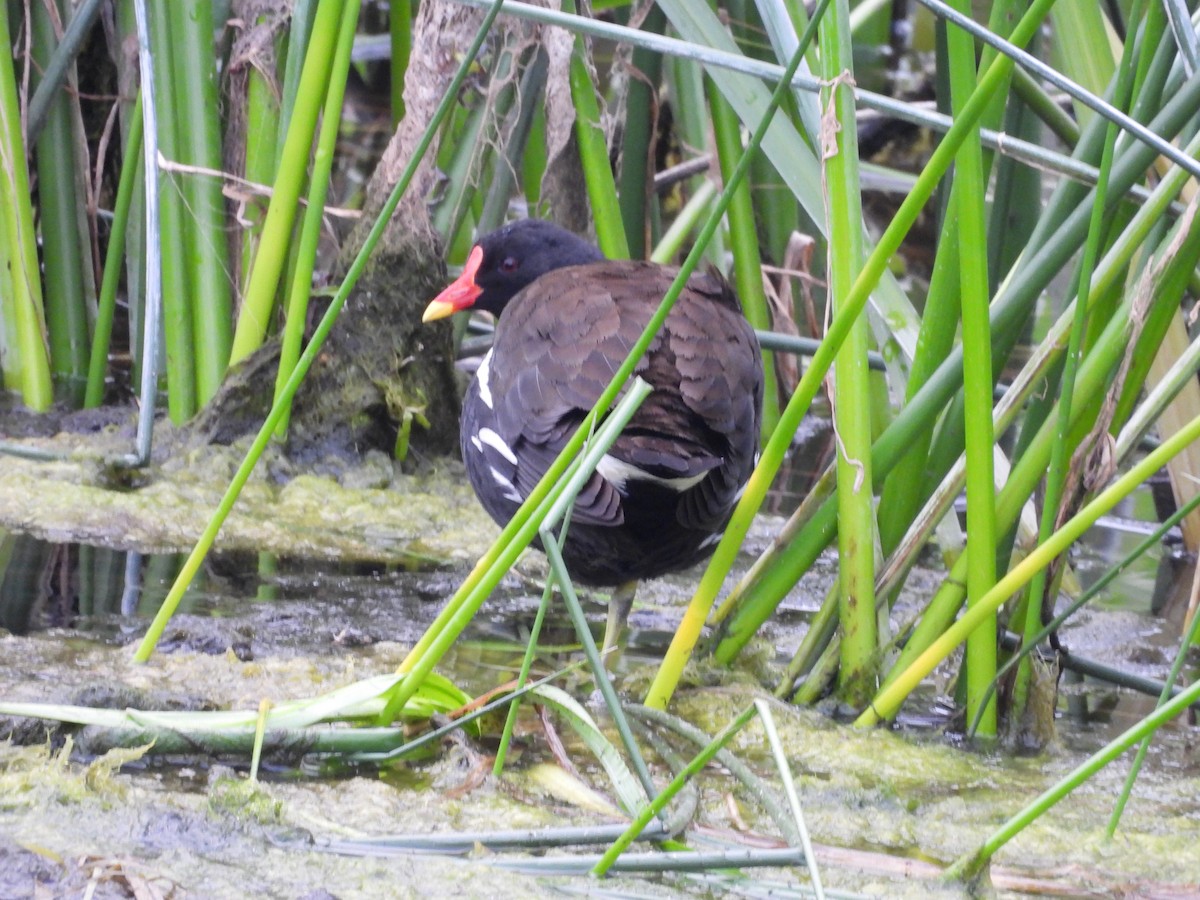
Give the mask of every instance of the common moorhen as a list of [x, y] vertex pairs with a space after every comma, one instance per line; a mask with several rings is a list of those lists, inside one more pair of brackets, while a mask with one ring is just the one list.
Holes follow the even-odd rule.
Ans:
[[[756, 461], [764, 380], [759, 345], [730, 285], [714, 270], [692, 275], [636, 372], [654, 388], [576, 498], [563, 555], [572, 576], [585, 584], [615, 586], [604, 649], [616, 643], [627, 617], [637, 580], [685, 568], [709, 556]], [[464, 399], [461, 427], [462, 453], [470, 481], [485, 510], [501, 525], [511, 518], [593, 405], [659, 305], [678, 270], [648, 262], [607, 260], [594, 245], [549, 222], [527, 218], [485, 235], [473, 248], [461, 275], [431, 302], [422, 317], [428, 322], [471, 307], [498, 316], [492, 350], [484, 357]]]

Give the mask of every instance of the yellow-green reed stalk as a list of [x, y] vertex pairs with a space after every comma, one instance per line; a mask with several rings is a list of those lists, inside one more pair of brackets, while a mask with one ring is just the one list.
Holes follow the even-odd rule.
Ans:
[[[76, 153], [72, 104], [78, 102], [63, 85], [48, 106], [45, 123], [35, 148], [38, 180], [43, 269], [45, 281], [45, 316], [50, 347], [51, 369], [61, 396], [76, 406], [82, 398], [90, 347], [88, 326], [89, 280], [92, 262], [80, 229], [80, 210], [84, 207], [77, 193], [76, 172], [82, 167]], [[45, 68], [57, 45], [54, 23], [45, 4], [35, 4], [30, 9], [33, 40], [34, 64], [40, 72]]]
[[453, 105], [466, 75], [504, 1], [496, 0], [487, 12], [473, 41], [412, 156], [381, 209], [359, 252], [295, 367], [281, 396], [273, 405], [243, 461], [234, 475], [216, 510], [180, 570], [134, 656], [135, 662], [146, 662], [203, 561], [259, 459], [271, 439], [291, 400], [317, 356], [336, 320], [363, 271], [391, 216], [415, 174], [418, 165]]
[[[229, 360], [231, 340], [232, 286], [223, 189], [220, 179], [209, 175], [190, 174], [183, 177], [185, 208], [183, 222], [184, 249], [192, 300], [196, 402], [201, 407], [215, 394], [222, 381]], [[180, 163], [219, 172], [223, 161], [211, 0], [175, 0], [171, 4], [173, 19], [171, 26], [172, 46], [158, 48], [160, 62], [170, 62], [173, 70], [175, 115]]]
[[123, 156], [108, 245], [106, 253], [89, 364], [88, 376], [83, 405], [87, 408], [97, 407], [103, 401], [108, 358], [116, 301], [116, 296], [120, 283], [132, 202], [138, 187], [138, 175], [141, 170], [143, 130], [141, 93], [139, 93], [131, 114], [130, 126]]
[[[1188, 443], [1200, 436], [1200, 417], [1195, 418], [1120, 478], [1008, 573], [955, 623], [949, 624], [961, 601], [961, 590], [953, 586], [965, 576], [961, 559], [954, 568], [881, 690], [855, 724], [868, 725], [894, 716], [903, 700], [936, 665], [1016, 591], [1074, 542], [1083, 532]], [[1056, 435], [1054, 423], [1047, 421], [1024, 455], [1017, 461], [997, 502], [997, 520], [1007, 529], [1043, 474]], [[1112, 370], [1125, 351], [1129, 335], [1130, 303], [1128, 299], [1111, 321], [1092, 352], [1079, 369], [1077, 399], [1082, 401], [1103, 389]], [[1164, 302], [1177, 299], [1184, 283], [1181, 277], [1195, 261], [1200, 239], [1193, 239], [1191, 247], [1167, 264], [1159, 285]], [[927, 625], [930, 641], [920, 632], [935, 616], [940, 620]]]
[[[837, 437], [838, 529], [839, 553], [839, 619], [842, 637], [838, 689], [845, 700], [857, 706], [866, 702], [877, 685], [876, 658], [879, 637], [874, 596], [875, 533], [871, 463], [871, 407], [867, 357], [870, 327], [860, 308], [835, 359], [834, 424]], [[848, 0], [836, 0], [820, 29], [820, 42], [822, 122], [820, 139], [827, 207], [829, 301], [835, 315], [847, 308], [850, 291], [861, 269], [863, 256], [861, 194], [859, 184], [852, 51]]]
[[[0, 62], [0, 350], [5, 388], [20, 392], [24, 404], [36, 411], [48, 409], [54, 399], [47, 346], [36, 236], [33, 220], [29, 179], [13, 60], [6, 56]], [[0, 6], [0, 46], [12, 47], [8, 21], [8, 9]]]
[[254, 259], [234, 334], [230, 363], [239, 362], [261, 345], [274, 309], [276, 292], [290, 244], [292, 228], [300, 193], [308, 167], [308, 160], [317, 118], [324, 98], [344, 3], [340, 0], [324, 0], [318, 6], [281, 158], [257, 253]]
[[313, 159], [306, 207], [295, 256], [295, 266], [288, 292], [287, 313], [275, 390], [275, 402], [284, 404], [285, 410], [275, 433], [281, 439], [286, 436], [291, 407], [290, 400], [282, 400], [283, 391], [300, 355], [315, 263], [329, 184], [341, 119], [341, 112], [350, 63], [350, 59], [361, 0], [346, 0], [329, 77], [322, 122]]
[[[972, 605], [994, 585], [996, 576], [996, 536], [992, 412], [992, 362], [989, 311], [988, 247], [984, 208], [986, 188], [978, 126], [963, 141], [956, 158], [954, 178], [962, 187], [955, 192], [960, 272], [964, 369], [965, 433], [967, 514], [968, 606]], [[980, 716], [980, 734], [994, 738], [997, 726], [996, 705], [986, 694], [996, 672], [997, 629], [994, 616], [972, 634], [966, 650], [967, 716]], [[952, 107], [957, 115], [975, 88], [974, 41], [958, 28], [948, 27], [947, 40]], [[965, 0], [951, 0], [961, 12], [970, 10]]]
[[[727, 214], [733, 259], [733, 278], [745, 316], [755, 329], [770, 330], [771, 319], [763, 283], [762, 264], [758, 242], [758, 231], [751, 191], [752, 186], [748, 179], [743, 181], [733, 193]], [[743, 154], [740, 132], [741, 124], [733, 108], [713, 82], [706, 81], [713, 132], [723, 179], [728, 179]], [[767, 439], [778, 423], [780, 411], [778, 382], [772, 353], [762, 351], [764, 377], [762, 439]]]
[[[1108, 186], [1118, 129], [1111, 121], [1107, 126], [1099, 170], [1099, 178], [1094, 195], [1088, 236], [1079, 270], [1076, 290], [1075, 313], [1068, 343], [1061, 382], [1058, 418], [1058, 439], [1054, 442], [1046, 478], [1039, 529], [1039, 542], [1044, 543], [1053, 531], [1059, 514], [1071, 451], [1074, 446], [1070, 433], [1071, 412], [1078, 365], [1087, 323], [1087, 300], [1101, 246], [1106, 239], [1105, 214], [1108, 198]], [[1036, 636], [1042, 625], [1042, 599], [1046, 584], [1046, 574], [1043, 570], [1035, 575], [1028, 590], [1024, 621], [1021, 625], [1025, 645]], [[1127, 37], [1117, 77], [1114, 100], [1118, 108], [1126, 109], [1130, 100], [1134, 71], [1134, 38], [1132, 28]], [[1013, 694], [1013, 716], [1019, 716], [1025, 708], [1031, 674], [1028, 661], [1019, 666]], [[1135, 0], [1128, 23], [1141, 22], [1145, 4], [1144, 0]]]
[[[311, 36], [320, 0], [295, 0], [292, 7], [286, 45], [286, 59], [283, 65], [283, 81], [280, 99], [279, 120], [276, 129], [276, 142], [275, 157], [277, 166], [283, 159], [292, 117], [300, 91]], [[323, 19], [321, 23], [326, 24], [330, 19]]]
[[857, 726], [874, 725], [895, 715], [904, 698], [983, 621], [1014, 593], [1028, 583], [1035, 573], [1051, 563], [1055, 557], [1062, 553], [1102, 516], [1142, 484], [1189, 443], [1200, 438], [1200, 416], [1189, 422], [1099, 495], [1021, 562], [1000, 579], [992, 590], [947, 629], [889, 685], [882, 690], [856, 721]]
[[[171, 421], [178, 425], [191, 417], [198, 408], [195, 375], [192, 302], [193, 298], [184, 251], [185, 194], [181, 174], [169, 171], [162, 179], [159, 234], [147, 235], [147, 241], [158, 241], [161, 248], [162, 319], [165, 340], [168, 411]], [[166, 159], [176, 161], [182, 158], [177, 119], [181, 111], [176, 100], [175, 73], [172, 59], [176, 28], [187, 29], [188, 21], [178, 15], [179, 8], [168, 0], [153, 0], [149, 17], [154, 87], [158, 99], [158, 138], [160, 151]], [[148, 343], [143, 352], [152, 352]]]
[[[604, 131], [601, 125], [600, 109], [588, 62], [587, 44], [583, 35], [576, 35], [569, 71], [570, 90], [576, 113], [575, 133], [599, 247], [606, 256], [612, 259], [629, 259], [629, 250], [616, 185], [609, 159], [609, 153]], [[576, 10], [574, 0], [564, 0], [563, 11], [574, 14]]]
[[[801, 405], [794, 395], [778, 426], [763, 451], [763, 455], [773, 454], [774, 464], [760, 462], [750, 480], [696, 592], [677, 629], [672, 642], [646, 697], [646, 706], [664, 709], [695, 645], [718, 590], [735, 557], [755, 512], [765, 496], [766, 488], [779, 465], [803, 414], [793, 408]], [[749, 170], [752, 153], [760, 146], [772, 118], [790, 87], [790, 83], [815, 35], [817, 25], [831, 0], [819, 0], [813, 16], [774, 91], [763, 115], [748, 142], [746, 150], [726, 182], [724, 189], [697, 242], [684, 264], [695, 262], [715, 230], [717, 221], [731, 202], [733, 192]], [[802, 403], [804, 410], [816, 392], [817, 381], [809, 378], [810, 395]], [[840, 344], [842, 334], [833, 343]]]
[[[959, 245], [955, 239], [956, 215], [946, 215], [940, 232], [936, 259], [923, 312], [916, 350], [907, 381], [905, 403], [911, 403], [949, 354], [958, 336], [960, 285]], [[884, 557], [891, 556], [926, 497], [929, 479], [926, 472], [927, 458], [936, 422], [931, 419], [901, 450], [901, 456], [894, 462], [881, 490], [878, 517], [880, 540]], [[957, 180], [952, 187], [948, 210], [957, 208], [957, 195], [962, 189]]]
[[[842, 308], [831, 323], [826, 336], [784, 410], [779, 427], [763, 449], [761, 459], [708, 566], [647, 697], [647, 706], [662, 708], [667, 703], [742, 542], [776, 472], [783, 461], [793, 437], [838, 349], [888, 264], [951, 162], [961, 141], [978, 120], [993, 91], [1005, 82], [1013, 67], [1012, 59], [998, 57], [980, 80], [979, 86], [943, 139], [862, 268]], [[722, 641], [716, 652], [718, 661], [729, 661], [772, 611], [763, 606], [747, 613], [740, 635]], [[1014, 29], [1010, 41], [1019, 47], [1029, 42], [1054, 0], [1035, 0]], [[811, 21], [818, 22], [827, 3], [818, 5]], [[799, 49], [806, 49], [810, 32], [806, 30]], [[781, 81], [789, 82], [794, 68]]]
[[[1078, 205], [1081, 197], [1059, 196], [1045, 212], [1052, 225], [1041, 223], [1029, 246], [1036, 249], [1006, 280], [993, 304], [993, 333], [997, 341], [1007, 341], [1009, 333], [1016, 332], [1031, 303], [1058, 273], [1085, 239], [1090, 206]], [[724, 664], [732, 660], [829, 541], [836, 530], [835, 514], [830, 503], [814, 513], [812, 524], [781, 546], [770, 549], [771, 563], [760, 567], [754, 582], [745, 589], [738, 609], [723, 623], [721, 639], [714, 656]], [[961, 357], [956, 350], [933, 374], [876, 442], [874, 453], [876, 477], [882, 477], [927, 424], [944, 412], [945, 404], [961, 380]], [[1171, 167], [1098, 268], [1091, 295], [1093, 299], [1119, 279], [1128, 261], [1189, 177], [1178, 167]], [[1158, 134], [1174, 134], [1194, 109], [1200, 94], [1200, 81], [1188, 81], [1151, 124]], [[1112, 193], [1124, 192], [1143, 173], [1155, 154], [1135, 143], [1113, 169]], [[1197, 137], [1185, 151], [1193, 155], [1200, 145]], [[1095, 154], [1100, 155], [1101, 141], [1095, 141]], [[723, 605], [719, 613], [728, 614]]]

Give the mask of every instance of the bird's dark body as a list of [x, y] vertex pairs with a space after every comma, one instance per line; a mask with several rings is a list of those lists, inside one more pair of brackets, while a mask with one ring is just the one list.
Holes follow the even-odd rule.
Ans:
[[[763, 385], [759, 346], [727, 282], [713, 270], [692, 276], [636, 372], [654, 388], [577, 498], [563, 554], [572, 576], [588, 584], [612, 585], [683, 569], [709, 556], [756, 461]], [[486, 510], [500, 524], [507, 522], [573, 433], [645, 327], [677, 272], [652, 263], [604, 260], [549, 270], [502, 301], [493, 348], [465, 397], [462, 425], [462, 451], [470, 481]]]

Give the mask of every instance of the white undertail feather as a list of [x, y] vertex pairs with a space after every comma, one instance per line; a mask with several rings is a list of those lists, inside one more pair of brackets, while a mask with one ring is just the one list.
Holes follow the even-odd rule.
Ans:
[[623, 493], [629, 481], [650, 481], [680, 493], [688, 490], [698, 484], [708, 475], [708, 471], [692, 476], [669, 478], [654, 475], [634, 465], [605, 454], [595, 468], [598, 473]]

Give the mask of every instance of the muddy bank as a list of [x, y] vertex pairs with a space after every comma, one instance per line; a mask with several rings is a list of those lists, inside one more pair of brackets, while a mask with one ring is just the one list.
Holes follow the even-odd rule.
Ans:
[[[299, 469], [277, 448], [270, 448], [245, 487], [218, 538], [217, 549], [265, 551], [285, 556], [345, 561], [368, 560], [421, 567], [465, 561], [479, 556], [498, 532], [475, 501], [457, 460], [425, 459], [409, 464], [407, 472], [381, 452], [371, 452], [355, 462], [334, 457]], [[0, 467], [0, 527], [24, 531], [50, 540], [73, 541], [142, 552], [188, 551], [202, 532], [246, 452], [246, 440], [230, 446], [195, 445], [188, 435], [162, 425], [157, 429], [152, 463], [143, 469], [127, 471], [109, 462], [133, 447], [125, 426], [111, 425], [91, 434], [66, 433], [21, 439], [19, 445], [60, 453], [66, 458], [48, 462], [5, 456]]]

